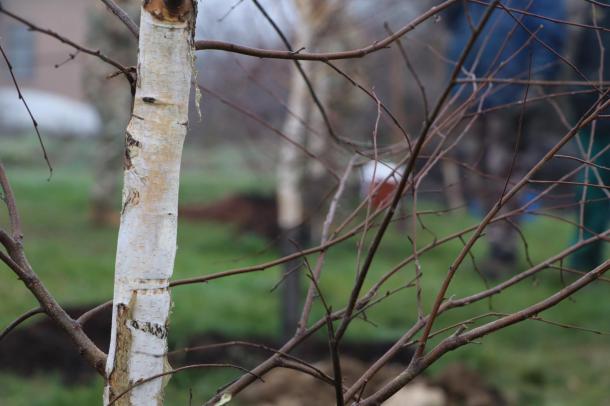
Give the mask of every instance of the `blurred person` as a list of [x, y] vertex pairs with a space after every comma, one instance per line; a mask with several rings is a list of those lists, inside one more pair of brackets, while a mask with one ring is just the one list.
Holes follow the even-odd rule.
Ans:
[[[501, 79], [537, 79], [552, 80], [557, 78], [562, 62], [547, 47], [561, 55], [565, 45], [567, 34], [564, 26], [538, 17], [536, 15], [557, 19], [566, 19], [566, 5], [564, 0], [501, 0], [502, 5], [511, 9], [527, 11], [527, 15], [514, 11], [510, 13], [496, 7], [465, 61], [460, 79], [486, 78]], [[534, 142], [534, 135], [528, 133], [528, 122], [540, 112], [527, 105], [525, 112], [521, 106], [501, 107], [508, 104], [523, 101], [527, 85], [487, 82], [483, 81], [478, 84], [477, 94], [472, 95], [473, 82], [454, 87], [454, 94], [461, 103], [473, 95], [472, 106], [483, 110], [498, 108], [480, 115], [473, 135], [466, 145], [466, 161], [473, 166], [471, 175], [466, 177], [466, 186], [475, 198], [468, 203], [484, 213], [488, 212], [500, 198], [505, 189], [509, 190], [511, 184], [506, 185], [507, 178], [512, 181], [520, 179], [531, 165], [525, 159], [529, 144]], [[488, 256], [482, 266], [482, 270], [488, 277], [497, 277], [514, 268], [518, 258], [518, 236], [517, 225], [507, 221], [501, 221], [488, 225], [486, 232], [486, 237], [490, 247]], [[476, 28], [488, 8], [486, 4], [463, 1], [451, 6], [444, 17], [450, 32], [448, 55], [452, 61], [457, 62]], [[523, 202], [521, 196], [517, 196], [506, 203], [500, 214], [516, 209]], [[515, 216], [510, 221], [518, 221]]]
[[[119, 223], [117, 209], [119, 200], [122, 161], [124, 153], [124, 134], [131, 114], [132, 98], [130, 87], [122, 75], [116, 75], [116, 69], [94, 58], [88, 58], [83, 79], [86, 96], [99, 113], [102, 125], [101, 131], [97, 139], [94, 167], [94, 181], [90, 196], [91, 208], [90, 215], [93, 222], [98, 225]], [[112, 14], [102, 3], [91, 8], [89, 19], [88, 46], [101, 50], [125, 66], [134, 66], [137, 61], [137, 40], [121, 21]], [[135, 0], [116, 0], [117, 4], [127, 12], [133, 20], [138, 20], [141, 3]]]
[[[582, 130], [578, 136], [577, 145], [581, 158], [594, 164], [580, 171], [578, 181], [582, 184], [577, 187], [577, 201], [583, 203], [579, 206], [577, 220], [582, 228], [576, 229], [573, 244], [608, 230], [610, 214], [610, 191], [603, 188], [610, 185], [610, 120], [608, 116], [610, 108], [599, 113], [603, 116]], [[591, 81], [607, 82], [610, 78], [610, 33], [591, 29], [583, 29], [576, 42], [575, 62], [580, 71]], [[610, 245], [607, 240], [599, 240], [580, 249], [570, 257], [569, 267], [588, 272], [601, 264], [604, 259], [604, 249]], [[600, 92], [590, 92], [573, 96], [569, 99], [575, 119], [580, 119], [599, 100]], [[588, 4], [584, 6], [587, 11], [586, 24], [610, 29], [610, 14], [607, 9]], [[610, 0], [604, 0], [599, 3], [610, 5]], [[576, 80], [583, 80], [579, 76]]]

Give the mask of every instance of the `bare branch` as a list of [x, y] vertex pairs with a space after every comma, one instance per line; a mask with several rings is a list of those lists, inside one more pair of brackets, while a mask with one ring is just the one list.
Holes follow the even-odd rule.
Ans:
[[[49, 170], [49, 180], [51, 176], [53, 171], [41, 134], [38, 127], [38, 123], [34, 117], [21, 91], [18, 83], [14, 74], [13, 69], [8, 57], [5, 52], [0, 42], [0, 51], [7, 66], [19, 99], [21, 100], [27, 111], [37, 136], [40, 145], [43, 153], [44, 158]], [[2, 11], [2, 6], [0, 2], [0, 11]], [[4, 172], [3, 168], [1, 172]], [[9, 211], [11, 209], [9, 206]]]
[[4, 199], [7, 206], [11, 227], [12, 238], [14, 242], [19, 243], [22, 241], [23, 237], [20, 218], [17, 208], [14, 195], [6, 174], [3, 164], [0, 161], [0, 187], [2, 190], [4, 195]]
[[114, 15], [123, 23], [134, 36], [135, 38], [139, 38], [139, 28], [136, 22], [132, 20], [130, 16], [119, 6], [112, 0], [101, 0]]
[[107, 56], [99, 50], [95, 50], [84, 47], [65, 37], [49, 29], [42, 28], [19, 16], [5, 9], [0, 2], [0, 13], [4, 14], [28, 27], [30, 30], [44, 34], [54, 38], [63, 43], [81, 52], [98, 58], [104, 62], [114, 67], [123, 74], [130, 84], [133, 90], [135, 87], [135, 79], [132, 74], [131, 69], [124, 66], [115, 60]]
[[[220, 368], [228, 368], [237, 369], [250, 374], [254, 374], [246, 368], [231, 364], [225, 363], [223, 364], [197, 364], [180, 367], [173, 369], [169, 371], [151, 376], [145, 379], [138, 380], [138, 381], [130, 385], [127, 389], [120, 393], [114, 398], [109, 402], [107, 406], [110, 406], [114, 404], [125, 395], [135, 388], [146, 383], [162, 377], [175, 374], [184, 371], [195, 369]], [[257, 376], [260, 381], [263, 381], [261, 377]]]
[[262, 58], [301, 60], [329, 61], [333, 60], [361, 58], [367, 55], [380, 50], [385, 49], [393, 42], [404, 35], [458, 1], [459, 0], [447, 0], [436, 6], [430, 8], [427, 12], [422, 14], [396, 32], [395, 34], [387, 37], [382, 40], [377, 41], [366, 47], [349, 51], [326, 53], [311, 53], [287, 51], [265, 50], [219, 41], [200, 40], [195, 42], [195, 49], [200, 50], [222, 50]]
[[13, 330], [22, 323], [34, 316], [46, 312], [41, 307], [37, 307], [26, 312], [20, 316], [8, 325], [0, 334], [0, 342]]

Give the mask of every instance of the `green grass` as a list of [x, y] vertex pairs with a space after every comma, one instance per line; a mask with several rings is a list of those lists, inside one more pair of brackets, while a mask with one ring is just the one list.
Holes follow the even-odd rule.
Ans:
[[[51, 291], [62, 304], [97, 303], [111, 298], [116, 235], [114, 227], [94, 228], [88, 223], [88, 194], [93, 181], [88, 163], [94, 158], [89, 142], [51, 142], [48, 146], [56, 168], [50, 183], [33, 141], [2, 140], [1, 160], [6, 163], [22, 215], [26, 250], [34, 268]], [[446, 355], [429, 373], [436, 373], [447, 363], [462, 361], [476, 368], [510, 397], [512, 405], [601, 405], [610, 403], [609, 337], [528, 321]], [[169, 341], [173, 348], [180, 348], [192, 334], [213, 330], [233, 335], [268, 335], [277, 332], [277, 295], [269, 292], [278, 281], [278, 269], [214, 281], [207, 284], [180, 287], [173, 290], [174, 305]], [[266, 243], [253, 235], [240, 235], [234, 230], [218, 224], [181, 224], [178, 237], [178, 249], [174, 278], [185, 278], [267, 261], [277, 256], [274, 251], [264, 251]], [[218, 149], [208, 154], [195, 148], [186, 148], [181, 200], [190, 203], [210, 201], [235, 191], [272, 190], [272, 173], [252, 173], [235, 150]], [[64, 387], [57, 376], [38, 376], [26, 379], [3, 374], [0, 378], [0, 405], [27, 405], [99, 404], [102, 384], [99, 380], [87, 386]], [[415, 289], [405, 289], [366, 314], [374, 324], [358, 320], [354, 322], [348, 338], [352, 340], [391, 339], [401, 335], [416, 317]], [[573, 302], [568, 301], [542, 314], [546, 319], [608, 331], [607, 284], [598, 284], [575, 294]], [[329, 250], [321, 285], [322, 291], [335, 309], [345, 305], [356, 270], [356, 239]], [[188, 404], [191, 389], [195, 405], [236, 374], [230, 371], [180, 373], [169, 382], [167, 405]], [[546, 271], [538, 279], [510, 289], [492, 301], [493, 311], [508, 312], [519, 309], [547, 296], [562, 286], [554, 271]], [[545, 219], [537, 219], [524, 226], [534, 261], [539, 261], [563, 249], [569, 240], [570, 226]], [[424, 307], [428, 309], [452, 259], [463, 245], [458, 239], [422, 256]], [[21, 313], [36, 305], [22, 285], [5, 269], [0, 286], [0, 326], [4, 326]], [[393, 226], [375, 259], [365, 288], [411, 253], [409, 239]], [[475, 223], [475, 219], [464, 213], [424, 217], [425, 225], [440, 237]], [[483, 283], [469, 262], [464, 262], [447, 294], [459, 297], [482, 290]], [[439, 328], [489, 311], [490, 302], [486, 301], [450, 312], [440, 318]], [[414, 269], [408, 265], [391, 280], [383, 291], [403, 285], [414, 276]], [[419, 246], [432, 242], [434, 236], [423, 230], [418, 237]], [[481, 255], [486, 248], [483, 241], [475, 246], [475, 253]], [[314, 309], [314, 316], [319, 317], [324, 313], [319, 306]], [[7, 224], [4, 211], [0, 216], [1, 224]]]

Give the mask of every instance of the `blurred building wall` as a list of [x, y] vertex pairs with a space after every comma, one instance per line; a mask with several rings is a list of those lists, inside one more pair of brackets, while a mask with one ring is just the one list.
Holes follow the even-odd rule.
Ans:
[[[75, 59], [57, 68], [54, 66], [67, 60], [74, 49], [47, 35], [28, 31], [24, 25], [4, 15], [0, 15], [0, 40], [14, 67], [14, 71], [21, 86], [63, 95], [84, 102], [84, 94], [82, 85], [83, 61], [91, 56], [78, 54]], [[89, 1], [77, 0], [2, 0], [5, 9], [25, 18], [38, 26], [55, 31], [77, 43], [85, 45], [87, 29], [87, 14], [93, 3]], [[8, 70], [3, 67], [0, 71], [0, 87], [13, 86]]]

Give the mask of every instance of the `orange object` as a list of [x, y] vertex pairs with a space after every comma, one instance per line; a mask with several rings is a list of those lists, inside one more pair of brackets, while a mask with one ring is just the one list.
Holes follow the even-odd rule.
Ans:
[[396, 182], [390, 179], [389, 181], [373, 182], [370, 185], [369, 190], [369, 194], [373, 193], [371, 197], [372, 206], [376, 209], [390, 202], [396, 190], [397, 186]]

